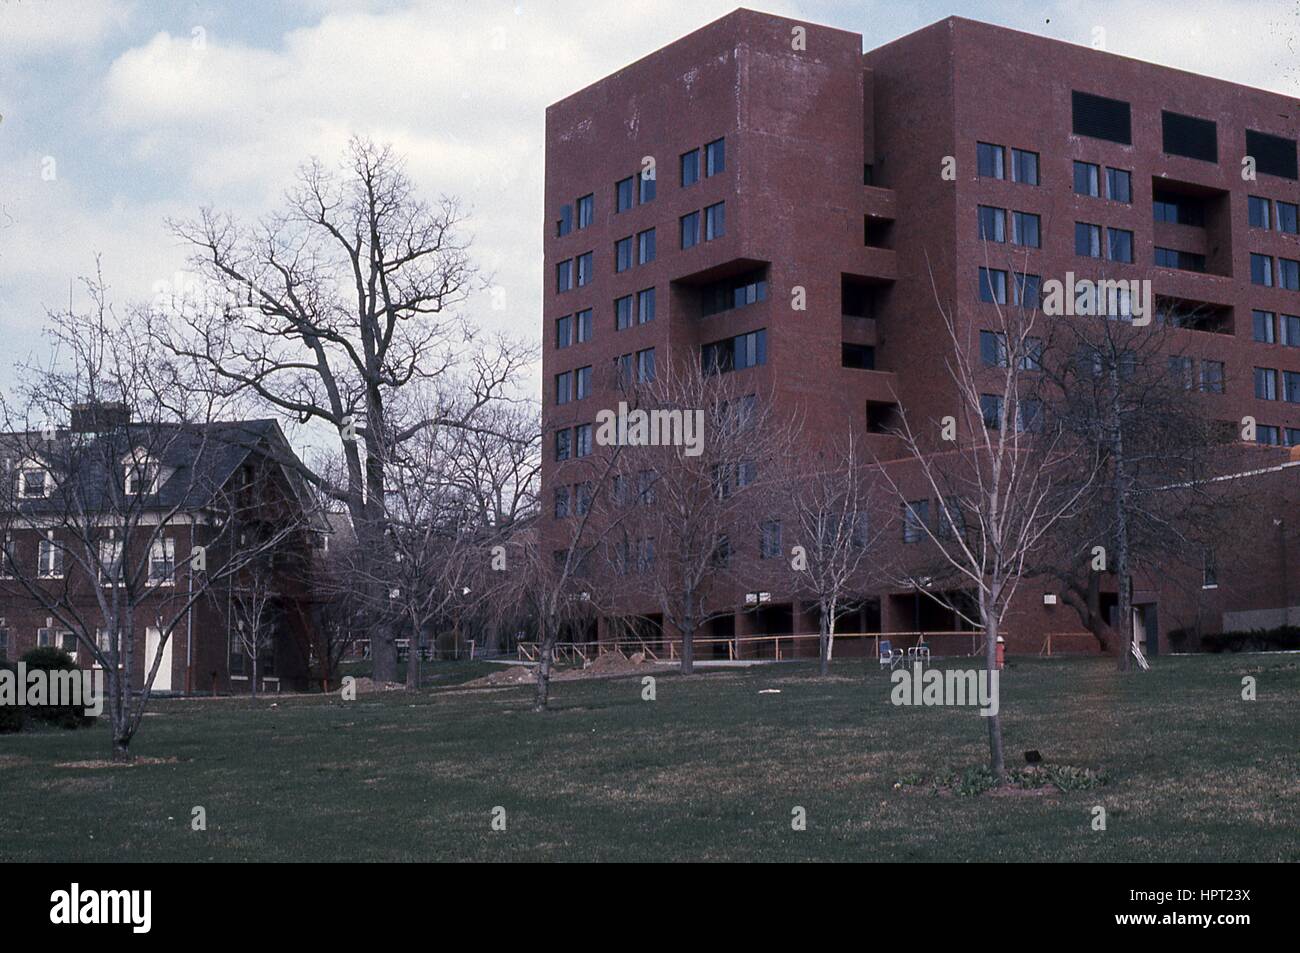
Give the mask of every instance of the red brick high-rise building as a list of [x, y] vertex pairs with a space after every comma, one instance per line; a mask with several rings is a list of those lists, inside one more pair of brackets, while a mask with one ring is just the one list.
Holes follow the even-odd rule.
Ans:
[[[1255, 418], [1261, 444], [1300, 447], [1300, 239], [1297, 229], [1299, 106], [1284, 96], [960, 18], [949, 18], [867, 53], [860, 34], [739, 9], [551, 106], [546, 113], [543, 531], [558, 519], [550, 500], [570, 479], [590, 436], [578, 429], [621, 398], [607, 370], [625, 356], [636, 366], [697, 355], [702, 348], [726, 341], [735, 373], [825, 435], [851, 426], [882, 460], [901, 452], [888, 430], [899, 402], [915, 420], [950, 414], [954, 396], [944, 366], [936, 299], [951, 308], [959, 326], [977, 331], [988, 322], [987, 293], [1014, 298], [1021, 283], [989, 259], [983, 235], [993, 228], [1024, 263], [1023, 274], [1043, 280], [1104, 270], [1114, 278], [1149, 278], [1160, 301], [1199, 315], [1195, 326], [1176, 331], [1213, 416], [1226, 422]], [[1255, 558], [1248, 570], [1223, 564], [1190, 595], [1138, 580], [1135, 594], [1148, 651], [1160, 651], [1170, 630], [1217, 631], [1225, 625], [1300, 623], [1300, 547], [1294, 503], [1300, 467], [1260, 477], [1248, 529]], [[766, 579], [722, 595], [712, 631], [729, 635], [816, 631], [805, 607], [776, 580], [761, 612], [745, 609], [745, 592], [770, 588]], [[1080, 632], [1074, 613], [1037, 585], [1021, 591], [1008, 638], [1014, 651], [1038, 651], [1047, 632]], [[952, 626], [914, 592], [880, 592], [878, 608], [855, 621], [888, 633]], [[1244, 452], [1249, 465], [1276, 463], [1282, 452]], [[791, 309], [796, 288], [806, 296], [807, 310]], [[654, 618], [650, 605], [625, 608]]]

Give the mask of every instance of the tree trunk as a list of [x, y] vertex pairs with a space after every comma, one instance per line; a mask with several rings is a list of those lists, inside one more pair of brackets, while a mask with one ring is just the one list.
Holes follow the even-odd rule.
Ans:
[[[997, 640], [999, 633], [999, 625], [995, 609], [996, 601], [981, 591], [980, 600], [981, 614], [986, 633], [985, 660], [986, 677], [991, 688], [996, 668]], [[1005, 784], [1005, 768], [1003, 744], [1000, 720], [1000, 699], [999, 702], [999, 713], [987, 717], [988, 724], [991, 771], [998, 786]]]
[[406, 677], [406, 686], [408, 690], [416, 690], [420, 687], [421, 669], [421, 661], [419, 649], [419, 632], [414, 630], [410, 642], [410, 648], [408, 652], [408, 657]]
[[250, 656], [251, 664], [251, 696], [253, 700], [257, 699], [258, 665], [257, 654], [255, 653]]
[[832, 638], [827, 610], [825, 604], [821, 608], [821, 616], [819, 626], [820, 635], [819, 642], [820, 676], [829, 676], [831, 656], [831, 642]]
[[693, 644], [694, 628], [693, 624], [682, 630], [682, 648], [681, 673], [685, 675], [689, 675], [693, 674], [694, 668], [694, 648]]
[[379, 624], [372, 634], [371, 643], [372, 677], [376, 683], [395, 682], [397, 675], [397, 655], [393, 633], [388, 624]]
[[113, 672], [108, 674], [109, 710], [111, 729], [111, 760], [115, 762], [129, 762], [132, 757], [129, 750], [131, 738], [129, 701], [130, 695], [129, 684], [125, 684], [121, 673]]
[[543, 630], [540, 645], [540, 653], [533, 711], [538, 712], [545, 711], [549, 703], [549, 684], [551, 675], [553, 651], [558, 627], [554, 623], [547, 625], [544, 616], [542, 622]]

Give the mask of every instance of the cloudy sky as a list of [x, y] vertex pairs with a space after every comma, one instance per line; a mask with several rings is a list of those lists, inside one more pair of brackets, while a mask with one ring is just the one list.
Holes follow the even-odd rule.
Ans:
[[[468, 208], [476, 258], [504, 290], [506, 310], [492, 313], [486, 296], [471, 303], [473, 314], [536, 338], [540, 312], [544, 109], [548, 104], [731, 10], [736, 0], [614, 0], [496, 2], [492, 0], [241, 0], [0, 0], [0, 387], [11, 383], [13, 362], [42, 348], [41, 328], [46, 308], [67, 306], [70, 279], [90, 272], [98, 252], [117, 303], [144, 298], [183, 269], [183, 252], [162, 226], [166, 217], [187, 217], [206, 204], [250, 217], [276, 207], [298, 164], [312, 154], [333, 159], [353, 132], [395, 144], [425, 195], [456, 194]], [[1107, 50], [1300, 96], [1300, 4], [1295, 0], [1159, 0], [1020, 2], [1016, 0], [807, 0], [756, 0], [751, 7], [861, 32], [871, 48], [953, 13], [1087, 45], [1101, 26]]]

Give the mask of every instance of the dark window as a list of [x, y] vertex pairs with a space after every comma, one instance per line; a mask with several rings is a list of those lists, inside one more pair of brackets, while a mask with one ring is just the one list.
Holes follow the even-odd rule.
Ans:
[[594, 194], [589, 194], [582, 197], [577, 200], [578, 217], [578, 228], [583, 229], [592, 225], [594, 218]]
[[1041, 247], [1041, 239], [1040, 216], [1036, 214], [1016, 211], [1012, 218], [1012, 242], [1017, 245], [1035, 248]]
[[1206, 267], [1205, 255], [1160, 247], [1155, 247], [1154, 252], [1154, 263], [1158, 266], [1196, 272], [1204, 272]]
[[1098, 225], [1076, 222], [1075, 229], [1075, 254], [1096, 258], [1102, 257], [1101, 240], [1101, 229]]
[[570, 429], [564, 429], [556, 432], [555, 447], [555, 460], [560, 461], [569, 459], [571, 452], [571, 443], [572, 437]]
[[1019, 149], [1011, 148], [1012, 181], [1035, 186], [1039, 185], [1039, 157], [1037, 153]]
[[1001, 395], [993, 395], [985, 394], [980, 396], [981, 414], [984, 426], [988, 429], [996, 430], [1000, 429], [1003, 404], [1003, 399]]
[[1254, 371], [1254, 390], [1256, 399], [1269, 400], [1277, 400], [1277, 371], [1273, 369], [1256, 367]]
[[575, 372], [575, 399], [581, 400], [591, 396], [592, 366], [586, 366], [577, 369]]
[[921, 542], [926, 536], [925, 527], [928, 523], [929, 515], [929, 500], [924, 500], [906, 502], [903, 507], [903, 542], [911, 544]]
[[782, 557], [782, 525], [780, 521], [770, 520], [762, 522], [761, 527], [760, 556], [764, 559], [774, 559]]
[[566, 260], [556, 264], [556, 286], [557, 292], [566, 292], [572, 288], [573, 260]]
[[1076, 194], [1094, 197], [1100, 197], [1100, 167], [1095, 164], [1075, 160], [1073, 164], [1073, 174], [1074, 190]]
[[766, 337], [765, 328], [756, 331], [704, 345], [701, 349], [701, 361], [704, 372], [710, 374], [727, 372], [766, 364]]
[[709, 241], [725, 236], [725, 203], [718, 203], [708, 207], [704, 210], [705, 218], [705, 240]]
[[560, 216], [557, 222], [557, 236], [562, 237], [570, 233], [573, 226], [573, 209], [571, 205], [567, 204], [562, 206]]
[[632, 322], [632, 304], [633, 300], [631, 295], [626, 295], [615, 300], [614, 305], [616, 320], [616, 330], [622, 330], [631, 326]]
[[1112, 261], [1133, 263], [1133, 232], [1128, 230], [1107, 228], [1107, 258]]
[[1004, 146], [980, 142], [977, 146], [977, 168], [979, 177], [984, 178], [1005, 179], [1005, 174], [1004, 162], [1005, 158]]
[[1300, 222], [1298, 222], [1298, 212], [1300, 212], [1300, 206], [1279, 200], [1276, 204], [1276, 218], [1278, 231], [1290, 234], [1300, 234]]
[[1189, 196], [1157, 191], [1153, 195], [1153, 213], [1155, 221], [1195, 226], [1204, 226], [1204, 207], [1203, 203]]
[[725, 171], [725, 139], [720, 138], [705, 145], [706, 159], [705, 177], [710, 177]]
[[1279, 341], [1283, 346], [1300, 347], [1300, 316], [1285, 314], [1280, 314], [1279, 319]]
[[979, 239], [988, 241], [1005, 242], [1006, 238], [1006, 213], [1003, 209], [984, 206], [978, 206]]
[[1300, 446], [1300, 428], [1286, 428], [1284, 432], [1284, 436], [1285, 446], [1292, 447]]
[[633, 207], [635, 191], [635, 177], [628, 177], [616, 183], [616, 213], [627, 211]]
[[1163, 150], [1165, 154], [1181, 156], [1199, 160], [1218, 163], [1217, 126], [1213, 121], [1162, 110]]
[[556, 348], [561, 349], [569, 347], [572, 343], [572, 317], [567, 315], [556, 319]]
[[1268, 256], [1252, 253], [1250, 258], [1252, 284], [1268, 287], [1272, 287], [1274, 283], [1272, 259]]
[[557, 519], [563, 519], [568, 517], [569, 513], [569, 490], [567, 486], [563, 486], [555, 489], [554, 494], [554, 517]]
[[1003, 304], [1007, 303], [1007, 273], [1002, 270], [981, 268], [979, 270], [979, 291], [981, 301]]
[[577, 257], [577, 274], [576, 283], [579, 288], [590, 283], [593, 277], [593, 252], [588, 252]]
[[555, 403], [558, 405], [567, 404], [572, 398], [572, 372], [563, 372], [555, 376]]
[[645, 204], [653, 200], [656, 196], [656, 190], [657, 182], [654, 167], [644, 171], [638, 176], [639, 182], [639, 193], [638, 200], [641, 204]]
[[586, 456], [592, 453], [592, 424], [581, 424], [574, 428], [575, 442], [575, 456], [580, 457]]
[[982, 363], [987, 366], [1004, 368], [1008, 366], [1008, 360], [1005, 334], [1000, 332], [980, 331], [980, 351]]
[[1248, 222], [1251, 227], [1265, 229], [1271, 229], [1271, 203], [1270, 199], [1254, 196], [1248, 196]]
[[1300, 372], [1286, 371], [1282, 371], [1283, 399], [1288, 402], [1296, 403], [1300, 403]]
[[1043, 424], [1043, 403], [1040, 399], [1032, 397], [1022, 397], [1018, 402], [1016, 410], [1016, 429], [1021, 432], [1041, 432]]
[[1217, 393], [1222, 394], [1224, 390], [1224, 362], [1206, 359], [1201, 361], [1201, 390], [1208, 393]]
[[1261, 425], [1257, 426], [1257, 444], [1261, 445], [1274, 446], [1280, 445], [1280, 441], [1279, 428], [1274, 425]]
[[1107, 168], [1106, 172], [1107, 180], [1107, 195], [1110, 200], [1127, 204], [1131, 202], [1131, 176], [1128, 171], [1114, 168]]
[[702, 316], [708, 316], [761, 301], [766, 299], [766, 281], [762, 270], [742, 275], [736, 278], [722, 280], [703, 286], [700, 292], [700, 308]]
[[1253, 338], [1255, 342], [1270, 344], [1276, 343], [1275, 330], [1275, 313], [1253, 309], [1252, 316]]
[[1298, 179], [1297, 156], [1297, 140], [1246, 129], [1246, 153], [1254, 158], [1258, 172], [1293, 180]]
[[615, 268], [616, 272], [622, 272], [632, 267], [633, 257], [633, 241], [631, 236], [615, 241]]
[[1078, 91], [1072, 91], [1072, 129], [1075, 134], [1131, 145], [1131, 112], [1129, 103]]
[[867, 345], [844, 342], [842, 346], [842, 366], [846, 368], [874, 370], [874, 347]]
[[1014, 280], [1016, 297], [1015, 303], [1021, 306], [1029, 308], [1038, 308], [1041, 303], [1041, 276], [1034, 274], [1025, 274], [1015, 273]]
[[699, 212], [693, 212], [680, 217], [680, 240], [681, 248], [685, 249], [693, 247], [699, 243], [701, 239], [700, 229], [701, 219]]
[[638, 263], [644, 265], [654, 260], [656, 256], [656, 230], [652, 228], [638, 233]]
[[637, 323], [644, 324], [655, 320], [656, 300], [655, 289], [653, 287], [637, 292]]
[[646, 349], [636, 352], [637, 378], [638, 383], [649, 383], [655, 381], [655, 347]]
[[1283, 258], [1278, 258], [1278, 286], [1287, 290], [1300, 291], [1300, 261]]
[[574, 317], [576, 325], [576, 338], [579, 343], [587, 342], [591, 339], [593, 327], [592, 313], [592, 309], [587, 309], [578, 312]]
[[699, 179], [700, 167], [700, 158], [699, 149], [695, 149], [681, 155], [680, 160], [680, 174], [682, 188], [695, 184]]

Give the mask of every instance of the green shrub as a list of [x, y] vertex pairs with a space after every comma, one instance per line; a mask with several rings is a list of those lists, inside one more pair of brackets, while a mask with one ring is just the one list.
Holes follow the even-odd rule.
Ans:
[[[27, 716], [37, 720], [70, 729], [94, 723], [95, 718], [85, 715], [83, 706], [46, 704], [37, 706], [29, 705], [25, 706]], [[67, 671], [80, 672], [79, 667], [61, 649], [46, 646], [34, 648], [23, 655], [22, 660], [29, 673], [34, 670], [43, 670], [48, 672]]]

